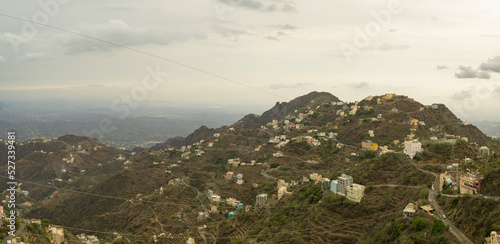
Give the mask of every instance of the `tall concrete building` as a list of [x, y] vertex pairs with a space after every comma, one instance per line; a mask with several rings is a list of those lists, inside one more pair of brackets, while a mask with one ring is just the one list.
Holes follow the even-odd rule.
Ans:
[[346, 196], [347, 194], [347, 187], [349, 187], [353, 185], [353, 180], [352, 176], [351, 176], [343, 174], [337, 179], [338, 183], [338, 189], [337, 187], [338, 194], [340, 194]]
[[331, 184], [330, 190], [335, 194], [337, 194], [338, 190], [338, 180], [333, 180], [332, 179]]
[[267, 202], [268, 196], [268, 195], [264, 193], [262, 194], [258, 194], [256, 198], [256, 205], [266, 204], [265, 203]]
[[413, 159], [417, 152], [421, 152], [423, 151], [421, 145], [421, 143], [417, 140], [412, 140], [410, 141], [405, 141], [405, 145], [404, 152], [406, 155], [412, 159]]
[[323, 178], [322, 181], [322, 190], [329, 190], [331, 186], [330, 179], [326, 178]]

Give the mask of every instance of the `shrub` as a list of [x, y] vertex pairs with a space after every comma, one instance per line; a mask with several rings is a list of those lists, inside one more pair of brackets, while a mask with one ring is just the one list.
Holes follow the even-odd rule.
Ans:
[[425, 221], [425, 218], [421, 217], [417, 218], [415, 218], [412, 222], [409, 229], [417, 231], [421, 231], [425, 229], [427, 225]]
[[432, 233], [435, 235], [439, 235], [443, 233], [445, 229], [445, 225], [444, 225], [443, 221], [439, 220], [436, 219], [434, 222], [433, 228], [432, 229]]

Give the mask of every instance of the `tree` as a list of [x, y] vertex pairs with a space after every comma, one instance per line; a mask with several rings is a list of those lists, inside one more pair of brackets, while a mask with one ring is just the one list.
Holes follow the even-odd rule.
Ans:
[[426, 218], [420, 217], [419, 218], [415, 218], [412, 222], [409, 229], [417, 231], [421, 231], [425, 229], [427, 225], [425, 219]]
[[443, 222], [444, 221], [438, 220], [436, 219], [434, 222], [433, 229], [432, 227], [432, 232], [434, 235], [438, 235], [442, 234], [446, 227]]

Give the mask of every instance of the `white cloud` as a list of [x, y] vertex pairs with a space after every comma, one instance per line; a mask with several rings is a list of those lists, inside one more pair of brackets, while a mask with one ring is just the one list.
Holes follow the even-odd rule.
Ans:
[[0, 55], [0, 62], [6, 62], [7, 60], [7, 59]]
[[20, 58], [23, 60], [30, 60], [28, 61], [37, 60], [49, 56], [45, 53], [41, 52], [29, 52]]

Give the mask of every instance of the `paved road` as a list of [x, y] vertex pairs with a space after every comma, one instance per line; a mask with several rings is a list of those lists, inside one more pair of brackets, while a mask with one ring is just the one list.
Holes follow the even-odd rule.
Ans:
[[419, 168], [417, 164], [415, 164], [413, 160], [407, 160], [410, 162], [419, 170], [425, 173], [428, 173], [434, 175], [436, 179], [433, 184], [431, 189], [429, 189], [429, 197], [428, 195], [429, 200], [434, 208], [436, 212], [436, 217], [442, 220], [444, 224], [449, 226], [449, 230], [459, 241], [461, 243], [473, 244], [473, 242], [458, 228], [450, 221], [447, 219], [443, 219], [444, 212], [441, 208], [437, 203], [436, 199], [437, 191], [434, 189], [439, 189], [439, 183], [440, 179], [438, 174], [433, 172], [427, 171], [420, 168]]
[[438, 218], [442, 220], [444, 224], [449, 226], [449, 229], [452, 234], [461, 242], [459, 243], [468, 243], [472, 244], [473, 242], [458, 228], [450, 221], [447, 219], [443, 219], [444, 212], [441, 208], [437, 203], [436, 198], [436, 191], [432, 190], [429, 190], [429, 200], [436, 211], [436, 214]]
[[[21, 221], [21, 222], [18, 229], [17, 229], [15, 233], [15, 237], [19, 237], [20, 235], [24, 230], [26, 226], [26, 222], [25, 221]], [[7, 240], [11, 240], [13, 238], [11, 237], [7, 237], [3, 240], [3, 244], [7, 244]], [[15, 220], [18, 221], [20, 220]]]

